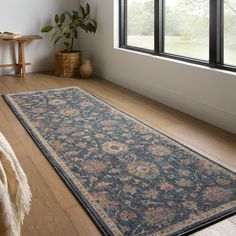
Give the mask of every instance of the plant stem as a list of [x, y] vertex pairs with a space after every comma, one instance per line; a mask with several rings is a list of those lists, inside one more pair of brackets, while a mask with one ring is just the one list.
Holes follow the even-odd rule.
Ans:
[[74, 37], [71, 37], [71, 45], [70, 49], [72, 52], [73, 48], [74, 42]]

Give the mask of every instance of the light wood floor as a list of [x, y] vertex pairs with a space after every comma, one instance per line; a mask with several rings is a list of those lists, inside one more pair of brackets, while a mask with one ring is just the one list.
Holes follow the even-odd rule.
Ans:
[[[0, 76], [0, 94], [15, 92], [46, 89], [63, 87], [67, 86], [78, 85], [107, 102], [121, 109], [182, 142], [215, 161], [235, 171], [236, 171], [236, 136], [172, 109], [144, 97], [128, 90], [103, 80], [97, 79], [84, 80], [74, 79], [64, 79], [45, 74], [28, 74], [27, 78], [23, 79], [12, 76]], [[25, 219], [22, 234], [25, 236], [55, 236], [72, 236], [76, 235], [85, 236], [96, 236], [100, 234], [96, 227], [92, 222], [83, 209], [64, 184], [53, 169], [8, 107], [2, 98], [0, 98], [0, 130], [7, 138], [15, 151], [20, 162], [28, 177], [33, 196], [32, 204], [30, 213]], [[227, 219], [194, 234], [197, 236], [236, 236], [236, 216]]]

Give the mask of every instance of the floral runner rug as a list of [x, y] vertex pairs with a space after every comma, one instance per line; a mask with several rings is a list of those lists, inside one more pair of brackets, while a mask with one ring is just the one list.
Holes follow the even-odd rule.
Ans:
[[159, 235], [184, 235], [206, 226], [233, 214], [236, 212], [236, 174], [188, 148], [169, 137], [137, 120], [77, 87], [33, 92], [27, 92], [4, 95], [6, 101], [55, 169], [87, 211], [104, 235], [137, 235], [144, 236]]

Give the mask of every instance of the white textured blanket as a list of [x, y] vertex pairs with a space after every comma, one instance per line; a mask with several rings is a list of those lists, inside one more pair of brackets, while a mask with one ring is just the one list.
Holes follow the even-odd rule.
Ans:
[[11, 147], [7, 141], [0, 132], [0, 236], [20, 236], [21, 226], [23, 222], [24, 216], [29, 212], [31, 199], [31, 194], [28, 183], [27, 178], [18, 161]]

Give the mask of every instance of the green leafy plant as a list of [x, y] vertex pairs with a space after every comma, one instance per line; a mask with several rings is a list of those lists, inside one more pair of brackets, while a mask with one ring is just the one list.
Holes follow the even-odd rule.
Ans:
[[50, 39], [53, 44], [55, 45], [60, 41], [62, 40], [64, 44], [65, 48], [64, 52], [73, 52], [74, 50], [74, 43], [75, 39], [78, 39], [78, 30], [81, 29], [85, 31], [86, 33], [90, 32], [91, 33], [95, 33], [97, 29], [97, 22], [93, 19], [91, 19], [90, 14], [90, 6], [87, 2], [86, 7], [80, 6], [78, 11], [72, 11], [71, 13], [67, 11], [61, 14], [56, 14], [55, 17], [55, 25], [50, 25], [44, 26], [41, 30], [41, 32], [47, 33], [48, 32], [54, 31], [51, 35]]

